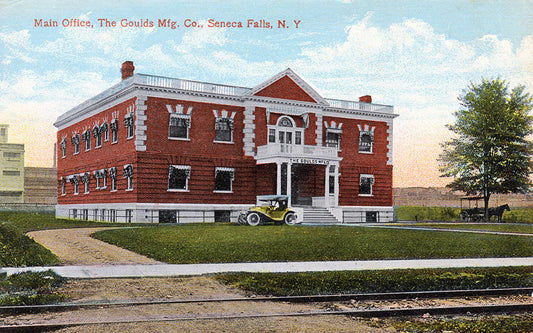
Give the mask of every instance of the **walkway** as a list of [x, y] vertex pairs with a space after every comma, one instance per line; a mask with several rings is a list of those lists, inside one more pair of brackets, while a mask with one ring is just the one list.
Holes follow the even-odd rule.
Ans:
[[5, 272], [10, 274], [28, 271], [39, 271], [52, 270], [63, 277], [72, 278], [123, 278], [185, 276], [208, 274], [244, 272], [270, 272], [274, 273], [293, 272], [360, 270], [405, 269], [430, 268], [492, 267], [517, 266], [533, 266], [533, 256], [524, 258], [476, 258], [454, 259], [427, 259], [405, 260], [377, 260], [343, 261], [297, 262], [274, 262], [232, 263], [202, 264], [190, 264], [114, 265], [68, 266], [34, 267], [0, 268], [0, 273]]

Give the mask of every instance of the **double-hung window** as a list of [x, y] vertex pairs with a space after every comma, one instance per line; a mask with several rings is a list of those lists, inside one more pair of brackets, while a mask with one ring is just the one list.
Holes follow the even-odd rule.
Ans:
[[78, 195], [79, 193], [79, 175], [74, 175], [70, 177], [71, 182], [72, 180], [73, 186], [73, 191], [74, 195]]
[[74, 148], [73, 153], [75, 155], [79, 153], [80, 138], [80, 134], [78, 133], [77, 133], [73, 135], [72, 140], [71, 139]]
[[60, 146], [62, 154], [62, 158], [65, 158], [66, 156], [67, 141], [65, 137], [60, 143]]
[[100, 126], [100, 131], [103, 137], [103, 141], [106, 142], [110, 141], [109, 140], [109, 124], [106, 122]]
[[129, 164], [125, 166], [124, 165], [123, 176], [127, 181], [127, 189], [125, 190], [133, 190], [133, 168], [131, 164]]
[[112, 139], [111, 137], [112, 143], [118, 143], [118, 119], [113, 119], [110, 126], [111, 128], [111, 133]]
[[98, 126], [94, 126], [92, 131], [95, 139], [95, 148], [98, 148], [102, 146], [102, 135], [101, 128]]
[[111, 191], [117, 191], [117, 168], [115, 167], [111, 167], [113, 168], [109, 168], [109, 176], [111, 180]]
[[327, 147], [340, 148], [340, 145], [341, 133], [337, 131], [335, 131], [328, 129], [326, 133], [326, 145]]
[[371, 127], [368, 125], [363, 125], [365, 126], [358, 125], [359, 131], [359, 152], [362, 153], [366, 153], [370, 154], [373, 152], [373, 148], [374, 134], [375, 127]]
[[134, 116], [132, 112], [130, 113], [128, 113], [124, 118], [124, 123], [127, 130], [127, 139], [130, 139], [134, 137]]
[[105, 169], [100, 169], [102, 170], [98, 170], [94, 171], [94, 177], [96, 181], [96, 189], [105, 189], [107, 185], [107, 180], [106, 182], [107, 176], [107, 170]]
[[62, 196], [66, 195], [66, 189], [65, 180], [62, 176], [60, 179], [60, 184], [61, 194]]
[[85, 151], [89, 151], [91, 148], [91, 132], [90, 130], [86, 130], [82, 135], [82, 137], [85, 143]]
[[365, 174], [361, 174], [360, 177], [359, 195], [368, 196], [372, 196], [373, 194], [373, 185], [375, 180], [373, 175]]
[[188, 191], [188, 182], [190, 177], [191, 171], [191, 167], [183, 165], [169, 165], [168, 182], [168, 191]]
[[234, 180], [234, 176], [235, 172], [233, 168], [229, 168], [217, 167], [215, 170], [215, 192], [232, 192], [233, 189], [232, 184]]
[[91, 173], [87, 172], [81, 175], [81, 179], [84, 184], [84, 193], [87, 194], [89, 193], [90, 189], [90, 174]]
[[215, 121], [215, 141], [220, 142], [232, 142], [233, 140], [233, 119], [231, 118], [221, 117], [217, 117]]
[[169, 138], [176, 139], [189, 139], [189, 129], [191, 125], [191, 119], [190, 115], [179, 114], [175, 113], [171, 113], [169, 120]]

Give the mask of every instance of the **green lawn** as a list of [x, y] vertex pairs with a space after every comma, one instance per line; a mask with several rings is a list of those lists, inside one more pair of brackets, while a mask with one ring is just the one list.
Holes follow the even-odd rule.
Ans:
[[533, 234], [533, 225], [505, 224], [475, 224], [453, 223], [417, 223], [419, 224], [409, 226], [415, 226], [435, 228], [456, 229], [479, 230], [516, 233]]
[[35, 230], [67, 228], [87, 227], [100, 226], [130, 226], [116, 223], [107, 223], [87, 221], [63, 219], [56, 219], [54, 213], [42, 213], [22, 212], [0, 211], [0, 222], [6, 222], [24, 233]]
[[353, 260], [399, 258], [437, 258], [533, 256], [533, 238], [525, 236], [508, 236], [484, 234], [456, 233], [378, 228], [332, 226], [331, 227], [273, 226], [250, 227], [231, 224], [188, 224], [190, 225], [168, 226], [108, 230], [96, 233], [93, 237], [168, 263], [246, 262], [269, 261]]
[[[396, 218], [400, 221], [459, 221], [460, 219], [459, 214], [461, 210], [460, 208], [448, 207], [416, 206], [400, 206], [395, 208]], [[512, 207], [510, 211], [505, 211], [503, 217], [503, 222], [524, 223], [533, 223], [533, 207], [517, 208]]]

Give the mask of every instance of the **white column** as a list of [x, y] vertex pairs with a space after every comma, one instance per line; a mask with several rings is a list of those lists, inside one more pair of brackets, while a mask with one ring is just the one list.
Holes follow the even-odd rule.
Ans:
[[339, 166], [335, 164], [334, 169], [334, 205], [336, 208], [339, 204]]
[[277, 195], [281, 195], [281, 184], [282, 164], [281, 162], [277, 162]]
[[325, 199], [326, 207], [330, 207], [330, 203], [329, 182], [329, 178], [330, 173], [329, 168], [330, 170], [330, 166], [328, 163], [325, 168], [325, 184], [324, 195]]
[[[290, 197], [292, 193], [292, 169], [292, 164], [293, 163], [289, 162], [287, 164], [287, 195]], [[292, 199], [289, 199], [289, 206], [290, 204], [290, 200]]]

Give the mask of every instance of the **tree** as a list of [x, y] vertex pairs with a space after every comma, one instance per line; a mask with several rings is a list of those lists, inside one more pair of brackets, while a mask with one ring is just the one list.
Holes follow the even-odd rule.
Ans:
[[525, 86], [517, 86], [510, 91], [507, 83], [499, 79], [492, 80], [484, 80], [479, 84], [471, 83], [467, 89], [458, 97], [461, 108], [454, 113], [456, 120], [455, 124], [446, 126], [456, 135], [451, 139], [442, 144], [443, 150], [439, 158], [441, 177], [453, 177], [453, 181], [446, 186], [454, 190], [464, 191], [469, 195], [478, 195], [484, 197], [485, 211], [485, 219], [488, 219], [488, 207], [491, 194], [500, 193], [524, 193], [529, 191], [532, 184], [530, 176], [533, 172], [533, 142], [527, 139], [533, 132], [533, 117], [528, 114], [532, 108], [532, 97], [525, 91]]

